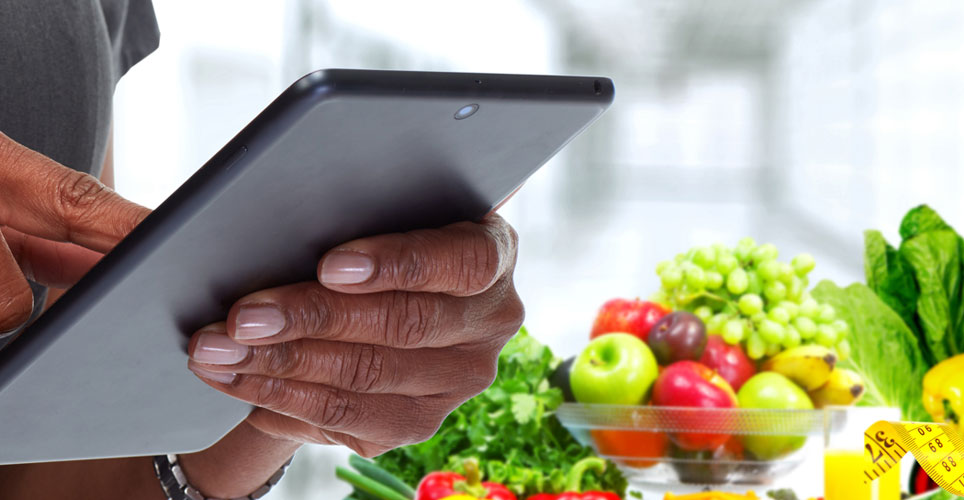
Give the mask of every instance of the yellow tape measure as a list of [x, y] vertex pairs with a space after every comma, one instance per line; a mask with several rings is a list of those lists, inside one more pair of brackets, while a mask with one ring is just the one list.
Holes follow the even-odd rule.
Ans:
[[947, 491], [959, 496], [964, 496], [964, 439], [951, 425], [934, 423], [878, 421], [865, 431], [865, 455], [868, 461], [864, 468], [864, 482], [868, 483], [876, 479], [896, 465], [910, 451], [931, 479]]

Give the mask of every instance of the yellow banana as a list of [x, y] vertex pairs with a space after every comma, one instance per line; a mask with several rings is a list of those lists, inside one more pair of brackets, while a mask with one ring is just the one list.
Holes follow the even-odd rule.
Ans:
[[831, 373], [828, 380], [824, 385], [809, 393], [812, 401], [817, 409], [830, 405], [851, 405], [856, 403], [864, 393], [865, 387], [862, 379], [859, 374], [847, 369], [839, 368], [835, 368]]
[[829, 349], [819, 345], [814, 344], [795, 347], [784, 351], [765, 362], [761, 369], [765, 371], [772, 371], [782, 374], [808, 391], [816, 390], [827, 382], [836, 364], [837, 356]]

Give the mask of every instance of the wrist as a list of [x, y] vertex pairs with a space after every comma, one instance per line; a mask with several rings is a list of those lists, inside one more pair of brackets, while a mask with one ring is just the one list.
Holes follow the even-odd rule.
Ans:
[[242, 497], [251, 493], [262, 487], [288, 460], [301, 445], [301, 443], [277, 438], [266, 434], [244, 421], [214, 445], [200, 452], [179, 455], [179, 463], [189, 484], [208, 497], [229, 498]]

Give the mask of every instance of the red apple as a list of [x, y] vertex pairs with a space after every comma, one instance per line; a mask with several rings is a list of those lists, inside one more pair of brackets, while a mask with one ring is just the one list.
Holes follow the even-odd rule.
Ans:
[[728, 382], [734, 391], [738, 391], [746, 381], [756, 373], [755, 365], [747, 356], [739, 344], [731, 345], [726, 343], [720, 335], [712, 335], [708, 337], [707, 344], [699, 361], [711, 369], [716, 371], [720, 376]]
[[600, 308], [590, 334], [590, 340], [606, 333], [624, 332], [633, 334], [645, 342], [653, 325], [670, 312], [659, 304], [638, 299], [631, 299], [616, 298], [608, 301]]
[[[667, 366], [658, 377], [653, 387], [652, 405], [659, 406], [703, 408], [733, 408], [737, 406], [737, 397], [729, 383], [713, 370], [698, 362], [692, 361], [680, 361]], [[710, 432], [682, 432], [670, 434], [670, 439], [681, 449], [690, 451], [713, 450], [724, 444], [729, 438], [729, 434], [718, 434]], [[681, 411], [671, 417], [680, 428], [704, 431], [710, 431], [724, 427], [723, 416], [699, 412]]]

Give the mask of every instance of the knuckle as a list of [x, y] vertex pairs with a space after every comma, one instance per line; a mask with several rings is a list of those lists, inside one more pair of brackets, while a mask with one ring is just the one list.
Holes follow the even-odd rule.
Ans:
[[410, 431], [405, 444], [410, 444], [423, 442], [434, 436], [447, 416], [449, 412], [440, 408], [436, 408], [437, 405], [430, 405], [425, 402], [414, 401], [412, 413], [416, 417]]
[[457, 288], [468, 294], [479, 293], [488, 289], [495, 283], [498, 278], [501, 265], [501, 247], [495, 239], [487, 235], [480, 238], [473, 238], [465, 242], [461, 254], [460, 277]]
[[67, 213], [82, 209], [89, 208], [100, 200], [107, 189], [101, 182], [92, 176], [78, 171], [66, 170], [57, 184], [58, 199]]
[[507, 324], [507, 333], [511, 335], [518, 331], [523, 324], [526, 316], [524, 304], [514, 287], [511, 287], [509, 292], [506, 297], [504, 308]]
[[261, 373], [275, 377], [284, 378], [289, 378], [294, 375], [294, 370], [301, 365], [301, 361], [300, 350], [293, 346], [293, 342], [282, 342], [261, 348], [260, 355], [256, 357], [256, 368]]
[[372, 392], [386, 385], [383, 379], [388, 372], [385, 368], [386, 362], [386, 352], [377, 346], [366, 344], [352, 344], [350, 356], [352, 362], [344, 364], [345, 368], [343, 378], [346, 382], [344, 387], [353, 392]]
[[412, 240], [406, 244], [401, 244], [397, 247], [395, 258], [392, 259], [389, 271], [391, 274], [390, 282], [394, 284], [397, 288], [414, 288], [421, 287], [428, 283], [430, 275], [428, 271], [426, 263], [420, 257], [418, 249], [422, 247], [419, 237], [411, 236]]
[[333, 323], [332, 306], [330, 298], [327, 292], [319, 287], [312, 286], [304, 289], [303, 300], [303, 307], [297, 308], [296, 317], [297, 315], [296, 323], [304, 330], [304, 334], [308, 337], [323, 337], [325, 332], [331, 328]]
[[[287, 407], [287, 395], [282, 380], [271, 377], [258, 377], [254, 390], [251, 402], [256, 406], [272, 410], [277, 410]], [[250, 380], [250, 376], [245, 378]]]
[[433, 294], [397, 292], [387, 295], [391, 303], [381, 310], [387, 311], [388, 316], [383, 322], [386, 328], [385, 337], [389, 345], [406, 346], [410, 347], [424, 345], [432, 342], [437, 336], [442, 320], [442, 308], [440, 302], [440, 298]]
[[325, 428], [342, 428], [352, 426], [357, 420], [358, 411], [352, 407], [348, 393], [337, 389], [324, 388], [312, 392], [314, 400], [312, 404], [314, 411], [312, 421], [315, 425]]

